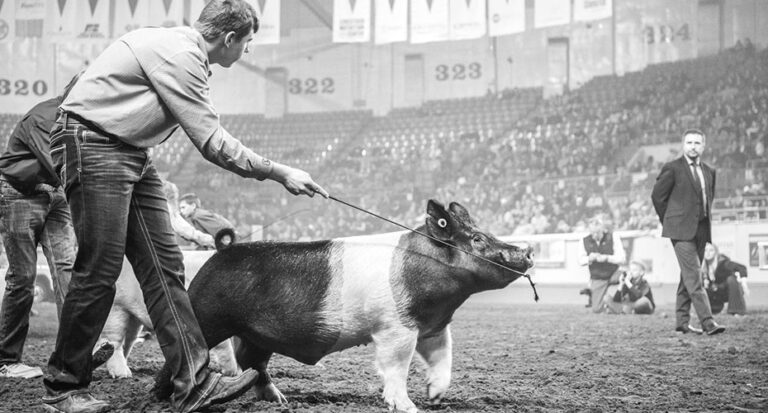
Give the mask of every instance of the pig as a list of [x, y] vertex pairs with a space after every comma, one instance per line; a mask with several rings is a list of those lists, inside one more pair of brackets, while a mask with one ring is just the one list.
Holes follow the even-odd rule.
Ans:
[[[311, 366], [330, 353], [373, 342], [375, 349], [375, 365], [383, 381], [383, 399], [391, 411], [418, 412], [407, 393], [406, 382], [410, 364], [415, 352], [425, 361], [430, 404], [438, 404], [449, 387], [452, 362], [452, 343], [450, 324], [454, 312], [472, 294], [486, 290], [503, 288], [524, 274], [533, 264], [531, 247], [520, 247], [502, 242], [488, 233], [479, 230], [464, 207], [454, 202], [447, 208], [437, 201], [429, 200], [425, 224], [416, 229], [434, 239], [410, 231], [309, 242], [261, 242], [236, 244], [213, 255], [202, 267], [187, 291], [209, 349], [234, 335], [236, 360], [241, 368], [255, 368], [260, 374], [254, 386], [256, 399], [286, 403], [286, 399], [273, 383], [267, 369], [271, 355], [275, 352]], [[156, 378], [155, 394], [161, 399], [167, 398], [172, 390], [170, 372], [165, 365]], [[449, 247], [443, 242], [485, 258], [484, 260]]]
[[[115, 350], [106, 362], [105, 366], [111, 378], [129, 378], [133, 376], [128, 363], [128, 357], [143, 326], [151, 330], [152, 324], [144, 302], [140, 286], [128, 261], [124, 260], [121, 273], [115, 284], [116, 293], [111, 310], [96, 346], [97, 350], [107, 343], [111, 344]], [[226, 340], [217, 348], [211, 352], [212, 360], [217, 369], [227, 374], [233, 375], [239, 372], [232, 353], [230, 340]], [[187, 285], [203, 264], [216, 251], [210, 250], [183, 250], [185, 269], [185, 281]]]

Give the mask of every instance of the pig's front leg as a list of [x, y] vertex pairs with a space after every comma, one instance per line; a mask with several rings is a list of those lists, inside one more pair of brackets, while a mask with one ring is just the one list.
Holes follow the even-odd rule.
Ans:
[[376, 348], [375, 353], [376, 367], [384, 382], [383, 398], [391, 411], [414, 413], [419, 412], [407, 393], [407, 378], [410, 364], [416, 346], [418, 331], [414, 329], [409, 329], [401, 325], [384, 329], [373, 334], [373, 338]]
[[446, 326], [444, 329], [437, 333], [419, 338], [416, 349], [418, 353], [424, 360], [427, 366], [427, 391], [430, 403], [433, 405], [439, 404], [449, 386], [451, 378], [452, 358], [452, 340], [449, 326]]

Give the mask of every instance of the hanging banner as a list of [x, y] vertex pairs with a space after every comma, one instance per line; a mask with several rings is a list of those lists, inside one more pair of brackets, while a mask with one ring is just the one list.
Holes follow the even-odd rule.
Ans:
[[112, 37], [118, 38], [127, 33], [136, 29], [150, 25], [149, 15], [150, 13], [150, 1], [161, 3], [161, 0], [115, 0], [114, 23]]
[[149, 0], [149, 26], [166, 27], [172, 27], [181, 26], [183, 23], [184, 0]]
[[411, 0], [411, 43], [415, 43], [414, 44], [449, 40], [449, 13], [448, 2], [443, 0]]
[[188, 18], [185, 22], [186, 25], [192, 26], [198, 19], [202, 10], [209, 1], [210, 0], [190, 0], [189, 13]]
[[612, 16], [612, 0], [574, 0], [574, 4], [573, 17], [574, 21], [588, 21], [608, 18]]
[[41, 38], [43, 35], [43, 26], [46, 16], [46, 4], [45, 0], [16, 0], [16, 8], [15, 29], [14, 34], [16, 38]]
[[525, 32], [525, 0], [488, 0], [489, 35], [493, 37]]
[[385, 44], [397, 42], [407, 41], [408, 35], [408, 0], [375, 0], [375, 10], [374, 39], [376, 44]]
[[535, 0], [534, 5], [534, 27], [539, 28], [546, 27], [569, 24], [571, 17], [571, 0]]
[[14, 11], [15, 5], [13, 0], [0, 0], [0, 43], [13, 41], [15, 33], [15, 24]]
[[109, 23], [109, 0], [77, 0], [77, 14], [80, 18], [77, 20], [78, 28], [76, 32], [76, 39], [105, 39], [109, 37], [110, 30]]
[[253, 44], [280, 44], [280, 32], [281, 0], [250, 0], [254, 7], [259, 17], [259, 31], [254, 35]]
[[452, 40], [475, 39], [480, 38], [486, 35], [486, 4], [485, 0], [450, 0], [449, 7], [449, 26], [450, 34], [449, 38]]
[[333, 19], [333, 43], [353, 43], [366, 42], [370, 40], [371, 17], [371, 0], [334, 0]]
[[48, 1], [46, 11], [46, 19], [44, 24], [45, 30], [45, 37], [53, 42], [65, 42], [70, 41], [75, 38], [79, 28], [80, 28], [78, 12], [78, 1], [88, 1], [86, 0], [57, 0], [57, 1]]

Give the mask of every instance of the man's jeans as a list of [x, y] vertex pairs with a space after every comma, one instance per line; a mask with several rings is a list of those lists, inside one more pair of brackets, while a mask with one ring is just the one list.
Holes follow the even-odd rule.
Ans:
[[41, 246], [49, 267], [57, 308], [60, 313], [71, 274], [75, 253], [75, 239], [69, 209], [62, 188], [51, 188], [50, 192], [41, 191], [31, 195], [22, 194], [12, 187], [7, 181], [0, 179], [0, 232], [3, 238], [9, 266], [5, 276], [6, 286], [0, 312], [0, 365], [16, 363], [20, 362], [29, 326], [29, 315], [33, 304], [35, 283], [37, 272], [37, 246]]
[[124, 254], [131, 264], [138, 281], [164, 357], [173, 374], [174, 391], [172, 402], [179, 410], [184, 411], [194, 408], [209, 394], [218, 381], [218, 375], [208, 374], [208, 348], [193, 312], [184, 284], [183, 256], [173, 233], [161, 181], [146, 149], [137, 148], [97, 133], [64, 114], [60, 116], [51, 133], [51, 154], [57, 172], [64, 185], [79, 246], [69, 290], [63, 306], [55, 350], [50, 359], [44, 382], [49, 395], [56, 395], [71, 390], [87, 388], [91, 380], [91, 352], [106, 321], [115, 295], [115, 283], [120, 273]]

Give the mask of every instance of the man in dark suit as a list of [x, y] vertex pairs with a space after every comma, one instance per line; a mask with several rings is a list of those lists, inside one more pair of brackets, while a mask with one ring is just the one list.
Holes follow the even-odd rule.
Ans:
[[726, 329], [714, 321], [707, 294], [703, 286], [700, 269], [706, 243], [711, 241], [711, 207], [715, 188], [716, 174], [713, 168], [701, 162], [700, 158], [706, 144], [705, 135], [700, 130], [691, 129], [684, 131], [682, 139], [683, 156], [664, 165], [657, 179], [652, 192], [652, 201], [657, 214], [663, 226], [662, 237], [670, 238], [681, 269], [681, 278], [678, 288], [676, 302], [676, 332], [701, 334], [702, 330], [690, 325], [690, 308], [692, 303], [704, 331], [709, 335], [721, 333]]

